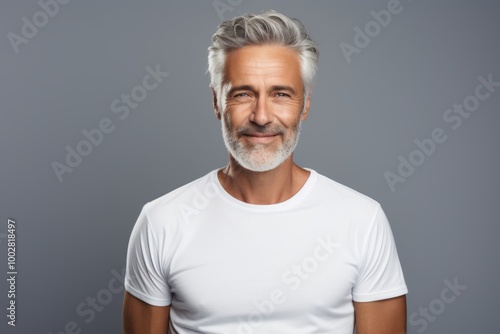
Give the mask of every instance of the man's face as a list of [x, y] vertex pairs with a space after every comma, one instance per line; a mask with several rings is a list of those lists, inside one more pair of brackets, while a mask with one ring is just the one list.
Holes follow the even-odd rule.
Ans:
[[304, 95], [303, 84], [301, 79], [300, 60], [297, 53], [285, 47], [272, 45], [264, 46], [247, 46], [228, 53], [226, 57], [225, 76], [219, 106], [224, 109], [221, 114], [217, 111], [218, 118], [222, 120], [222, 129], [225, 145], [229, 152], [244, 168], [259, 172], [273, 169], [289, 158], [297, 143], [299, 135], [301, 121], [305, 120], [308, 114], [310, 101], [308, 97], [304, 102]]

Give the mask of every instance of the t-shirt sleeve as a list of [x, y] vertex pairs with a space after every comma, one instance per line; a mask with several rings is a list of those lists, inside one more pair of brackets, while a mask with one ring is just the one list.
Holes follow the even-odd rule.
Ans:
[[359, 302], [366, 302], [385, 299], [403, 295], [408, 293], [392, 232], [387, 218], [379, 203], [378, 203], [372, 224], [367, 227], [367, 232], [364, 236], [364, 238], [361, 262], [356, 282], [352, 292], [353, 300]]
[[131, 294], [149, 304], [156, 306], [166, 306], [171, 304], [171, 289], [167, 282], [165, 263], [162, 259], [161, 254], [161, 250], [158, 246], [158, 240], [156, 240], [155, 233], [148, 219], [146, 204], [143, 208], [137, 220], [130, 237], [127, 254], [125, 284], [125, 289]]

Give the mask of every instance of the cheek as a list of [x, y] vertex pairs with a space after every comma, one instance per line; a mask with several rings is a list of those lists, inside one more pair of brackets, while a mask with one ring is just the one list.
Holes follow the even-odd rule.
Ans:
[[252, 100], [245, 101], [241, 101], [227, 100], [225, 109], [234, 114], [242, 116], [250, 114], [254, 108], [254, 104]]
[[234, 134], [242, 124], [236, 114], [235, 116], [234, 110], [230, 110], [226, 109], [223, 115], [224, 123], [223, 127], [224, 126], [228, 132], [229, 132]]
[[293, 99], [295, 100], [285, 100], [281, 101], [279, 100], [275, 101], [272, 105], [273, 109], [277, 115], [281, 115], [282, 117], [295, 118], [299, 116], [304, 107], [304, 105], [303, 101], [298, 99]]
[[233, 127], [236, 127], [245, 123], [246, 122], [248, 122], [248, 118], [251, 112], [251, 108], [249, 106], [245, 106], [240, 104], [236, 105], [228, 105], [224, 112], [224, 117], [226, 117], [227, 121], [230, 122]]
[[276, 121], [280, 123], [287, 128], [291, 129], [292, 128], [298, 126], [298, 122], [299, 123], [301, 118], [300, 111], [299, 111], [291, 113], [292, 112], [284, 112], [280, 114], [276, 114]]

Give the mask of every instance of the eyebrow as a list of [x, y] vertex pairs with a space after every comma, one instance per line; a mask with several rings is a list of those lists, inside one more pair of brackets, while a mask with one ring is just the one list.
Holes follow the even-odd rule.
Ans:
[[[293, 96], [293, 94], [297, 94], [295, 90], [290, 86], [282, 85], [276, 85], [269, 88], [268, 92], [275, 91], [287, 91], [291, 93]], [[235, 86], [230, 89], [227, 94], [228, 96], [233, 94], [234, 92], [244, 90], [255, 92], [255, 88], [250, 85], [238, 85], [240, 86]]]

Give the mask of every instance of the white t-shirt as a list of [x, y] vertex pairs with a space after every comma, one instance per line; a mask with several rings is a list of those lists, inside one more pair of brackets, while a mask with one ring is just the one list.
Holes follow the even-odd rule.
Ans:
[[408, 292], [387, 218], [378, 202], [350, 188], [308, 169], [311, 173], [303, 187], [291, 198], [278, 204], [258, 205], [245, 203], [229, 195], [222, 187], [215, 171], [144, 205], [132, 232], [128, 248], [125, 287], [128, 292], [149, 304], [157, 306], [171, 305], [170, 318], [170, 332], [184, 334], [199, 333], [236, 334], [279, 333], [319, 333], [352, 334], [354, 326], [354, 310], [352, 301], [367, 302], [404, 295]]

